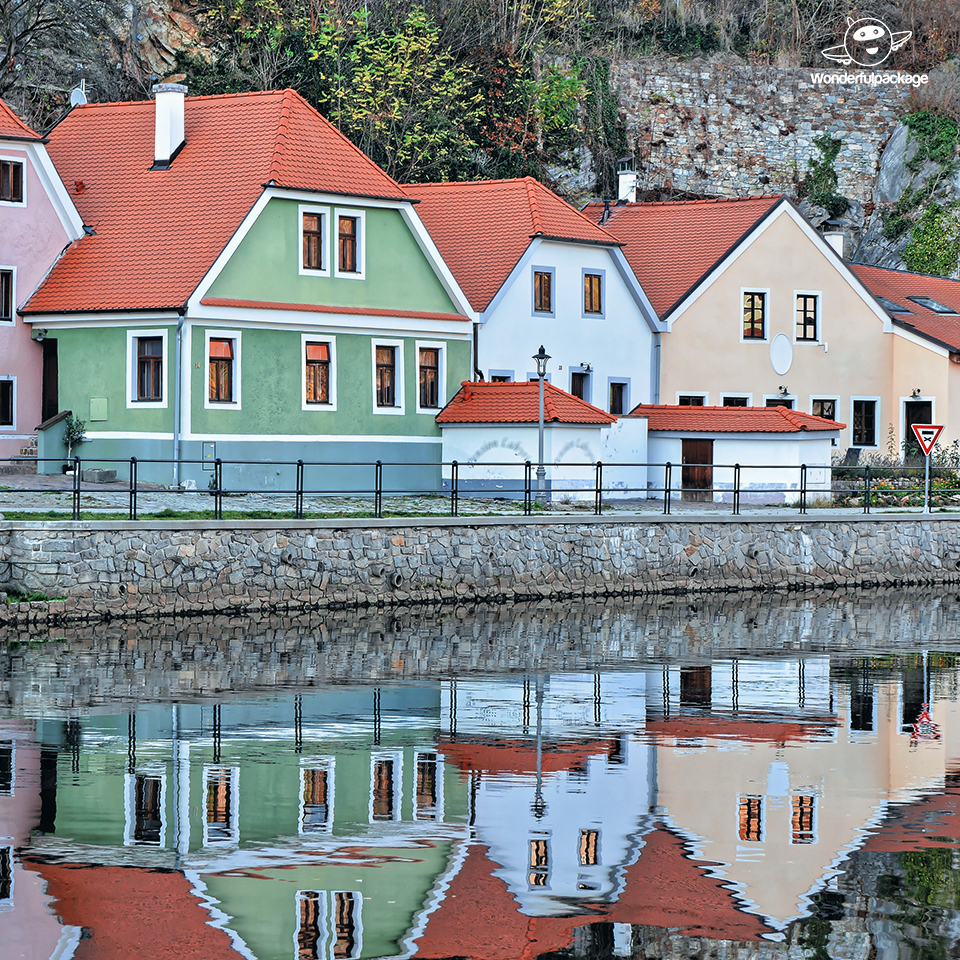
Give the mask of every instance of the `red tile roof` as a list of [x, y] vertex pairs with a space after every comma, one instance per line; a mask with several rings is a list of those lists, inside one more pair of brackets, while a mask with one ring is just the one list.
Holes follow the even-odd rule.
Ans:
[[542, 744], [539, 755], [535, 744], [532, 740], [488, 739], [466, 740], [440, 737], [436, 742], [446, 761], [454, 763], [461, 772], [522, 773], [535, 773], [539, 760], [541, 772], [556, 772], [570, 769], [584, 763], [592, 757], [609, 755], [615, 743], [611, 740], [559, 741], [548, 741]]
[[647, 418], [649, 431], [673, 431], [722, 433], [726, 432], [747, 433], [793, 433], [805, 431], [839, 431], [847, 425], [782, 407], [723, 407], [664, 405], [646, 405], [642, 404], [631, 410], [631, 415]]
[[413, 184], [405, 188], [410, 196], [420, 201], [417, 211], [470, 303], [478, 312], [486, 309], [535, 236], [563, 239], [602, 245], [619, 245], [618, 240], [533, 178], [447, 183]]
[[23, 122], [11, 109], [7, 104], [0, 100], [0, 138], [43, 140], [40, 136]]
[[913, 330], [922, 336], [932, 339], [954, 350], [960, 350], [960, 317], [941, 314], [906, 298], [911, 297], [930, 297], [960, 314], [960, 280], [852, 263], [849, 267], [874, 296], [881, 296], [906, 308], [910, 313], [890, 313], [896, 325]]
[[[539, 385], [537, 381], [524, 381], [503, 383], [477, 382], [467, 381], [436, 418], [438, 424], [471, 423], [536, 423], [539, 419]], [[544, 381], [544, 422], [605, 425], [615, 423], [618, 418]]]
[[153, 101], [86, 105], [75, 108], [50, 134], [48, 150], [85, 223], [93, 228], [96, 235], [81, 238], [56, 266], [26, 307], [28, 312], [151, 309], [175, 308], [185, 303], [269, 182], [281, 186], [350, 195], [406, 199], [401, 188], [292, 90], [191, 98], [185, 100], [185, 145], [167, 170], [153, 170], [155, 106]]
[[[625, 243], [624, 253], [660, 318], [666, 317], [682, 298], [757, 224], [784, 198], [778, 195], [745, 198], [623, 204], [611, 205], [609, 218], [603, 228]], [[594, 203], [584, 208], [584, 214], [598, 224], [604, 214], [604, 204]]]

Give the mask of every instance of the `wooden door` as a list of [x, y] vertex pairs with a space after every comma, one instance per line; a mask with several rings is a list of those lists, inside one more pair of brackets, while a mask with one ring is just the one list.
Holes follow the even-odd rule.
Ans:
[[55, 417], [59, 413], [58, 380], [58, 340], [47, 338], [42, 341], [41, 422]]
[[905, 426], [906, 456], [907, 460], [913, 462], [923, 462], [924, 456], [912, 428], [913, 424], [930, 424], [932, 420], [932, 401], [906, 401], [905, 406]]
[[712, 471], [713, 457], [713, 439], [682, 439], [682, 474], [681, 478], [682, 496], [684, 500], [711, 502], [712, 498], [713, 475]]

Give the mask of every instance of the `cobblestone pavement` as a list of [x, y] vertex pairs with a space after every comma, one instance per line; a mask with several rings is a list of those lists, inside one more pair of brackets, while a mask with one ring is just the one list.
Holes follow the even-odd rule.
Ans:
[[[5, 475], [0, 475], [0, 516], [21, 512], [54, 512], [70, 515], [72, 507], [72, 477], [57, 475]], [[140, 484], [137, 493], [137, 515], [145, 516], [170, 510], [213, 513], [213, 500], [207, 491], [179, 491], [156, 485]], [[86, 519], [105, 514], [127, 514], [129, 509], [129, 486], [123, 482], [103, 483], [83, 482], [81, 489], [81, 514]], [[369, 517], [374, 515], [374, 500], [371, 496], [304, 496], [304, 512], [309, 515]], [[384, 494], [383, 516], [450, 516], [450, 495], [395, 496]], [[257, 492], [224, 496], [223, 510], [232, 514], [265, 511], [294, 513], [296, 500], [292, 493]], [[460, 494], [459, 516], [522, 516], [522, 501], [503, 498], [470, 497]], [[663, 500], [659, 499], [604, 500], [603, 515], [663, 514]], [[733, 511], [730, 503], [689, 502], [675, 497], [671, 500], [671, 514], [728, 515]], [[574, 501], [562, 495], [545, 506], [550, 515], [593, 515], [594, 504], [592, 494], [586, 500]], [[784, 505], [742, 502], [741, 515], [797, 515], [797, 508]], [[835, 509], [810, 507], [809, 513], [836, 513]]]

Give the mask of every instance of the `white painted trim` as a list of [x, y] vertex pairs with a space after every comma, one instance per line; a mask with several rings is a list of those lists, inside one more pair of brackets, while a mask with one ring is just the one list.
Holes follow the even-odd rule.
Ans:
[[[360, 434], [334, 435], [301, 434], [297, 435], [275, 434], [224, 434], [206, 432], [202, 433], [181, 433], [181, 441], [186, 442], [208, 441], [212, 440], [217, 442], [288, 443], [320, 442], [324, 443], [419, 444], [441, 444], [441, 437], [409, 437], [386, 435], [364, 435]], [[85, 434], [88, 440], [172, 440], [173, 433], [116, 431], [89, 431]], [[23, 439], [29, 438], [26, 434]]]
[[84, 329], [109, 329], [119, 327], [125, 327], [130, 324], [144, 324], [148, 323], [176, 325], [180, 315], [175, 311], [168, 314], [153, 312], [137, 312], [133, 313], [119, 313], [114, 317], [97, 317], [86, 320], [65, 319], [63, 314], [29, 315], [23, 320], [31, 325], [49, 329], [50, 331]]
[[[792, 340], [795, 345], [823, 346], [824, 342], [823, 329], [823, 291], [817, 290], [793, 289], [793, 335]], [[797, 301], [799, 296], [816, 296], [816, 339], [798, 339], [797, 334]]]
[[709, 399], [709, 392], [693, 390], [678, 390], [675, 394], [674, 404], [679, 405], [681, 396], [698, 397], [703, 397], [703, 406], [710, 406]]
[[480, 315], [480, 321], [484, 322], [495, 313], [500, 304], [514, 283], [525, 274], [542, 242], [542, 237], [536, 236], [531, 241], [486, 308]]
[[[336, 336], [301, 333], [301, 410], [317, 413], [328, 413], [337, 411], [337, 367]], [[329, 371], [329, 403], [308, 403], [306, 396], [306, 347], [308, 343], [327, 343], [330, 352]]]
[[83, 221], [69, 193], [47, 151], [45, 145], [38, 143], [28, 145], [27, 151], [34, 165], [38, 178], [53, 206], [64, 230], [71, 241], [77, 240], [84, 236]]
[[[404, 340], [381, 338], [374, 337], [371, 341], [372, 411], [374, 415], [403, 415], [405, 411], [404, 403], [405, 399], [404, 352]], [[394, 358], [395, 366], [394, 370], [395, 384], [395, 403], [393, 407], [377, 406], [376, 355], [376, 350], [378, 346], [395, 348]]]
[[[297, 221], [299, 240], [297, 250], [298, 273], [302, 276], [315, 277], [329, 277], [331, 273], [330, 266], [330, 207], [301, 204], [298, 208]], [[307, 268], [304, 264], [304, 238], [303, 221], [305, 215], [315, 215], [320, 217], [321, 255], [321, 269]]]
[[900, 337], [911, 343], [924, 348], [937, 355], [945, 359], [949, 359], [951, 350], [920, 335], [915, 330], [906, 330], [901, 327], [894, 326], [892, 331], [895, 336]]
[[[331, 239], [336, 242], [331, 246], [335, 249], [335, 255], [331, 257], [335, 277], [353, 280], [364, 280], [366, 263], [365, 248], [366, 231], [365, 226], [365, 212], [359, 208], [352, 208], [338, 207], [334, 209], [331, 225]], [[339, 220], [341, 216], [348, 218], [355, 219], [357, 224], [357, 249], [356, 254], [358, 271], [341, 271], [339, 261]]]
[[0, 264], [0, 271], [9, 271], [12, 273], [11, 288], [11, 317], [8, 321], [0, 318], [0, 329], [15, 327], [17, 322], [17, 310], [19, 305], [17, 298], [17, 266], [12, 264]]
[[[155, 328], [127, 329], [126, 368], [126, 409], [165, 409], [168, 405], [167, 389], [166, 389], [169, 370], [168, 332], [166, 327]], [[162, 340], [161, 371], [161, 383], [162, 399], [158, 401], [141, 401], [136, 398], [138, 375], [136, 342], [141, 338], [155, 338], [159, 336]]]
[[173, 436], [172, 432], [116, 431], [101, 431], [85, 430], [85, 436], [87, 440], [154, 440], [167, 441], [171, 440]]
[[[771, 326], [771, 291], [769, 287], [751, 286], [740, 288], [738, 307], [738, 313], [739, 337], [741, 344], [769, 344], [771, 340], [770, 332]], [[764, 330], [764, 338], [748, 338], [744, 336], [744, 298], [747, 293], [762, 294], [764, 298], [763, 318]]]
[[30, 157], [25, 144], [23, 148], [25, 154], [19, 155], [0, 153], [0, 161], [4, 161], [19, 164], [22, 168], [21, 175], [22, 201], [14, 201], [0, 200], [0, 209], [26, 208], [28, 204], [28, 164], [31, 158]]
[[[849, 399], [849, 413], [848, 426], [850, 438], [850, 446], [865, 450], [875, 450], [881, 447], [881, 427], [883, 422], [882, 411], [882, 398], [878, 396], [851, 395]], [[875, 415], [875, 443], [871, 445], [857, 445], [854, 441], [854, 401], [872, 401], [876, 402]]]
[[0, 381], [12, 383], [12, 422], [8, 425], [4, 425], [0, 424], [0, 429], [4, 434], [4, 439], [13, 439], [11, 435], [17, 428], [18, 419], [17, 416], [18, 394], [17, 385], [17, 377], [14, 375], [4, 375], [0, 374]]
[[[241, 404], [241, 343], [242, 333], [238, 330], [224, 330], [207, 328], [205, 332], [204, 353], [204, 377], [203, 384], [204, 408], [211, 410], [229, 410], [234, 411], [242, 409]], [[209, 397], [209, 383], [210, 339], [234, 340], [232, 377], [233, 389], [233, 400], [226, 402], [211, 401]]]
[[[416, 413], [436, 417], [446, 404], [447, 400], [447, 355], [446, 344], [438, 341], [423, 341], [415, 340], [416, 376], [415, 388], [416, 394]], [[420, 348], [431, 349], [438, 349], [439, 353], [438, 362], [438, 406], [434, 408], [425, 408], [420, 406]]]

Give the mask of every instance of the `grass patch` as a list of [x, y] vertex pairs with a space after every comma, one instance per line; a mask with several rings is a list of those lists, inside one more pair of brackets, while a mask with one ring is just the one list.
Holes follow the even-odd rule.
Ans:
[[7, 591], [7, 603], [11, 604], [33, 602], [48, 602], [66, 600], [66, 597], [50, 597], [40, 592], [27, 592], [23, 593], [15, 591]]

